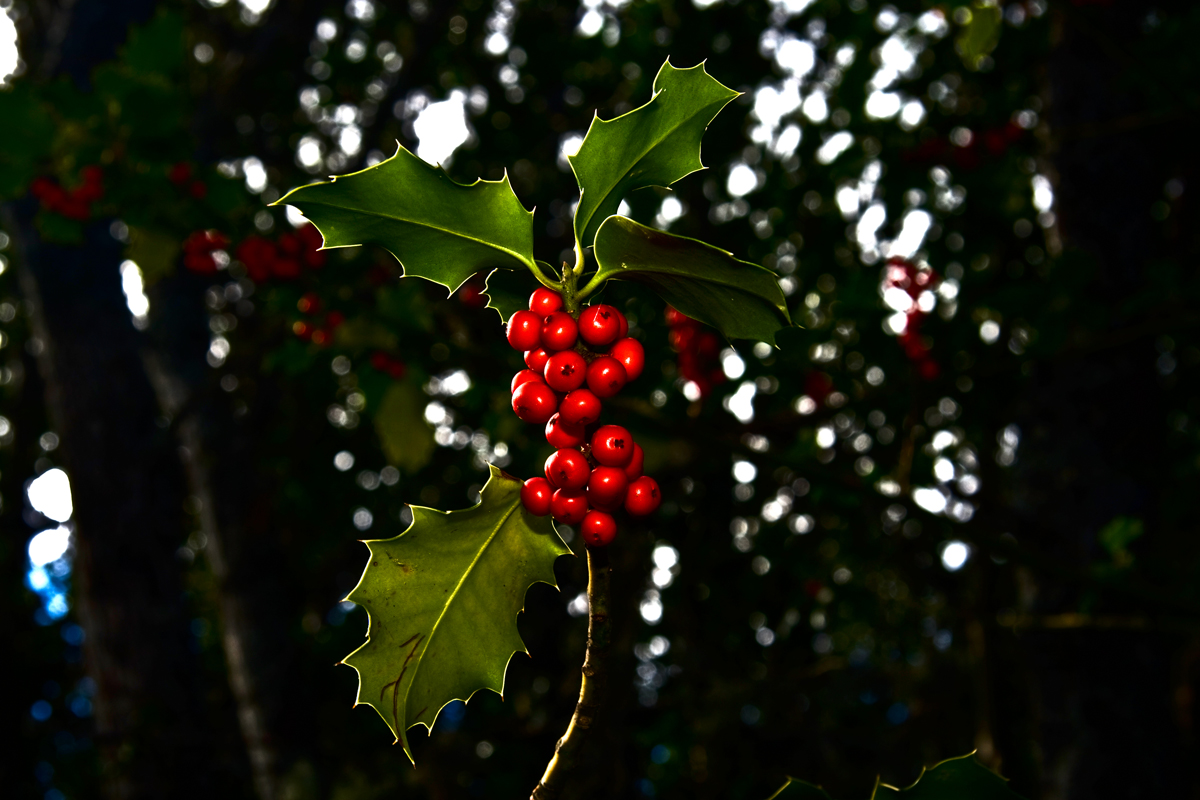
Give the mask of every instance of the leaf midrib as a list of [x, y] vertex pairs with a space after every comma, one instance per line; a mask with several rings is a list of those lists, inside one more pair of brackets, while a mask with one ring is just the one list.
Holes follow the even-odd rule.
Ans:
[[403, 224], [408, 224], [425, 228], [489, 247], [509, 255], [533, 270], [533, 261], [510, 249], [486, 240], [439, 226], [411, 219], [374, 210], [368, 210], [346, 205], [309, 201], [307, 205], [318, 206], [383, 218]]
[[[689, 122], [699, 114], [699, 111], [695, 114], [689, 115], [678, 125], [673, 126], [670, 130], [668, 134], [658, 139], [649, 147], [639, 154], [630, 169], [626, 171], [625, 175], [627, 175], [643, 162], [650, 152], [661, 144], [668, 136], [672, 135], [682, 127], [684, 123]], [[608, 191], [604, 193], [603, 197], [598, 200], [595, 207], [597, 210], [615, 191], [616, 187], [622, 183], [621, 179], [612, 183]], [[655, 93], [647, 104], [643, 108], [647, 107], [658, 99], [661, 94], [667, 90], [664, 88]], [[588, 215], [587, 224], [584, 225], [585, 232], [595, 215], [594, 211]], [[616, 120], [605, 121], [601, 120], [601, 124], [610, 124]], [[701, 111], [709, 105], [705, 105], [700, 110]], [[581, 197], [584, 192], [586, 190], [581, 190]], [[702, 163], [700, 169], [704, 168]], [[679, 180], [683, 178], [678, 178], [674, 180]]]
[[415, 665], [412, 677], [406, 689], [404, 698], [405, 720], [401, 723], [406, 731], [408, 727], [408, 698], [412, 687], [416, 682], [425, 658], [441, 623], [457, 595], [471, 574], [484, 553], [490, 546], [503, 526], [515, 511], [520, 502], [519, 498], [500, 519], [459, 580], [450, 596], [443, 605], [442, 609], [428, 636], [420, 658]]

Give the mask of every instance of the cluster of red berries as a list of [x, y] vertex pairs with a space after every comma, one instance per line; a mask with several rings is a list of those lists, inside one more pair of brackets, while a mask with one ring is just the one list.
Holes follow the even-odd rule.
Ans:
[[715, 386], [726, 379], [719, 363], [720, 340], [714, 332], [706, 329], [697, 321], [668, 306], [666, 313], [666, 320], [670, 328], [669, 341], [672, 348], [678, 355], [679, 372], [682, 378], [693, 383], [698, 387], [701, 398], [707, 396]]
[[168, 172], [168, 180], [181, 189], [186, 188], [189, 194], [196, 199], [203, 199], [207, 195], [208, 187], [202, 180], [193, 179], [194, 173], [192, 166], [186, 162], [178, 162], [171, 167]]
[[[292, 324], [293, 333], [303, 341], [309, 341], [320, 346], [331, 344], [333, 331], [345, 322], [345, 316], [342, 312], [335, 310], [327, 313], [319, 323], [316, 319], [308, 320], [298, 320]], [[317, 317], [323, 309], [323, 302], [318, 294], [314, 292], [308, 292], [301, 297], [297, 303], [297, 307], [300, 312], [311, 317]]]
[[948, 163], [958, 168], [969, 170], [977, 168], [989, 157], [998, 157], [1003, 155], [1013, 143], [1018, 142], [1026, 133], [1025, 129], [1011, 121], [1004, 126], [987, 130], [970, 136], [968, 140], [962, 143], [952, 142], [949, 138], [938, 137], [927, 140], [913, 149], [904, 152], [900, 155], [906, 162], [933, 162]]
[[627, 336], [629, 323], [617, 308], [602, 304], [588, 306], [576, 318], [564, 311], [562, 297], [547, 288], [537, 288], [530, 300], [530, 311], [517, 311], [509, 320], [506, 334], [511, 347], [524, 352], [527, 369], [520, 371], [512, 380], [512, 408], [521, 420], [545, 426], [546, 439], [556, 450], [545, 463], [545, 476], [526, 480], [520, 495], [526, 510], [541, 517], [551, 513], [556, 521], [580, 526], [582, 538], [591, 546], [607, 546], [615, 537], [617, 529], [612, 513], [623, 506], [633, 516], [652, 514], [662, 499], [655, 479], [642, 475], [644, 453], [624, 427], [606, 424], [588, 433], [599, 418], [603, 399], [611, 397], [642, 372], [646, 358], [641, 343]]
[[928, 267], [922, 268], [900, 257], [892, 257], [887, 263], [885, 277], [885, 288], [900, 288], [906, 292], [913, 301], [906, 315], [905, 331], [898, 336], [899, 342], [920, 376], [926, 380], [935, 380], [940, 373], [940, 367], [930, 354], [929, 348], [920, 333], [921, 322], [927, 313], [920, 308], [918, 301], [921, 293], [934, 290], [939, 279], [936, 273]]
[[320, 269], [326, 262], [326, 253], [319, 250], [323, 243], [321, 235], [313, 225], [307, 224], [295, 230], [282, 234], [274, 241], [255, 235], [248, 236], [238, 247], [235, 256], [244, 264], [251, 279], [261, 283], [271, 278], [293, 280], [299, 277], [303, 268]]
[[104, 196], [103, 173], [100, 167], [92, 165], [80, 169], [80, 184], [68, 190], [49, 178], [39, 177], [33, 180], [30, 186], [30, 191], [40, 202], [43, 208], [72, 220], [85, 221], [91, 217], [91, 206]]
[[381, 351], [375, 351], [370, 358], [370, 363], [373, 368], [380, 372], [386, 373], [396, 380], [402, 379], [406, 373], [407, 369], [405, 362], [388, 353]]
[[192, 233], [183, 243], [184, 259], [184, 266], [191, 271], [204, 275], [215, 274], [218, 270], [218, 264], [215, 255], [216, 251], [224, 251], [230, 243], [228, 237], [216, 230], [203, 230]]

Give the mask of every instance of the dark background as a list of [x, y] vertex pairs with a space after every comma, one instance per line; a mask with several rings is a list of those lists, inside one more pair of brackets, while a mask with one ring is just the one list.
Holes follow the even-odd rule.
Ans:
[[[689, 401], [658, 298], [616, 283], [602, 296], [629, 312], [649, 366], [612, 412], [642, 443], [667, 499], [657, 517], [623, 530], [614, 546], [614, 659], [607, 706], [571, 797], [766, 798], [788, 774], [823, 784], [835, 798], [868, 797], [876, 777], [904, 786], [935, 761], [973, 751], [1028, 798], [1200, 797], [1195, 771], [1200, 655], [1196, 516], [1200, 355], [1194, 192], [1198, 10], [1186, 2], [1007, 2], [997, 7], [817, 0], [798, 14], [764, 2], [595, 4], [604, 30], [585, 38], [587, 7], [555, 2], [278, 2], [258, 15], [237, 3], [14, 2], [23, 66], [3, 107], [3, 314], [0, 565], [6, 575], [3, 631], [10, 677], [1, 705], [11, 733], [0, 767], [5, 791], [21, 797], [435, 798], [524, 796], [535, 784], [575, 704], [587, 619], [567, 612], [587, 579], [581, 558], [558, 562], [561, 593], [535, 585], [518, 624], [533, 658], [513, 658], [503, 700], [488, 692], [446, 710], [430, 738], [414, 729], [414, 769], [369, 708], [354, 709], [355, 673], [332, 665], [363, 641], [365, 614], [338, 605], [364, 565], [360, 538], [398, 535], [408, 503], [465, 508], [496, 457], [517, 476], [536, 475], [549, 447], [507, 410], [507, 382], [520, 362], [472, 282], [451, 299], [371, 248], [332, 252], [321, 269], [252, 277], [236, 250], [251, 235], [279, 240], [292, 226], [266, 203], [293, 187], [418, 145], [412, 122], [422, 105], [466, 91], [473, 136], [447, 166], [460, 182], [508, 175], [535, 219], [538, 257], [552, 262], [569, 246], [574, 180], [557, 162], [563, 137], [647, 101], [659, 64], [695, 65], [746, 94], [716, 119], [703, 142], [707, 170], [673, 187], [687, 212], [670, 226], [779, 271], [801, 330], [782, 335], [778, 352], [736, 342], [747, 372]], [[942, 288], [914, 337], [884, 331], [883, 259], [859, 242], [857, 216], [835, 194], [876, 171], [862, 201], [887, 209], [879, 240], [894, 239], [909, 206], [928, 210], [934, 223], [916, 255]], [[818, 62], [799, 84], [805, 98], [824, 85], [829, 114], [788, 111], [773, 133], [796, 123], [804, 134], [795, 151], [754, 141], [756, 93], [788, 78], [763, 44], [775, 36], [813, 42]], [[56, 465], [71, 476], [75, 536], [49, 587], [33, 592], [26, 543], [51, 523], [26, 502], [25, 483]], [[27, 192], [35, 175], [73, 186], [87, 164], [103, 166], [105, 193], [86, 220], [66, 220]], [[898, 43], [916, 58], [889, 89], [924, 105], [919, 125], [866, 116], [867, 85]], [[227, 235], [234, 260], [217, 273], [188, 265], [179, 244], [203, 228]], [[151, 301], [148, 325], [135, 329], [121, 291], [120, 263], [139, 262]], [[655, 624], [652, 555], [679, 554]], [[633, 217], [652, 223], [667, 192], [651, 189], [627, 198]], [[740, 423], [721, 400], [755, 381], [754, 419]], [[737, 163], [754, 169], [759, 188], [735, 198], [725, 180]], [[954, 500], [941, 514], [915, 504], [913, 491], [937, 486]], [[827, 165], [815, 153], [840, 128], [854, 144]], [[447, 396], [430, 380], [461, 368], [472, 388]], [[967, 564], [951, 572], [940, 558], [949, 541], [970, 546]], [[325, 159], [306, 170], [296, 153], [309, 136]], [[730, 468], [743, 459], [757, 466], [755, 479], [737, 486]], [[1053, 206], [1034, 207], [1034, 176], [1053, 188]], [[338, 151], [339, 135], [355, 125], [362, 145]], [[953, 463], [954, 480], [934, 477], [938, 457]]]

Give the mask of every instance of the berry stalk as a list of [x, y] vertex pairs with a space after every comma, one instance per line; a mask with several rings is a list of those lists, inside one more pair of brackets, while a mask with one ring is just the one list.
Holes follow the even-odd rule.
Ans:
[[531, 800], [552, 800], [561, 796], [566, 778], [576, 765], [602, 703], [602, 697], [607, 681], [607, 670], [611, 636], [608, 605], [611, 570], [607, 548], [587, 548], [589, 578], [587, 594], [589, 605], [589, 623], [586, 655], [582, 670], [582, 681], [578, 703], [565, 733], [556, 746], [555, 754], [550, 761], [542, 778], [531, 794]]

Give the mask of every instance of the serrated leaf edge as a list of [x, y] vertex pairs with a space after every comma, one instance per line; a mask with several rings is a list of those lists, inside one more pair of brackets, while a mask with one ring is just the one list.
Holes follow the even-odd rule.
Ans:
[[[642, 105], [629, 111], [607, 120], [600, 119], [598, 110], [594, 112], [593, 120], [589, 125], [589, 129], [585, 134], [584, 139], [580, 146], [581, 150], [594, 126], [607, 125], [615, 122], [623, 118], [634, 114], [647, 108], [653, 104], [666, 89], [656, 88], [653, 91], [650, 99]], [[654, 84], [656, 86], [665, 69], [669, 66], [679, 72], [689, 72], [696, 69], [700, 69], [704, 74], [712, 78], [711, 74], [707, 73], [706, 67], [707, 59], [704, 59], [692, 67], [686, 68], [676, 68], [671, 62], [669, 55], [659, 70], [655, 77]], [[698, 145], [696, 155], [696, 159], [701, 165], [671, 182], [673, 184], [686, 177], [707, 168], [702, 159], [702, 150]], [[579, 177], [575, 170], [574, 160], [578, 157], [578, 150], [575, 154], [567, 157], [568, 162], [572, 169], [572, 173], [580, 187], [580, 201], [579, 205], [582, 205], [582, 199], [584, 194], [584, 190], [581, 185]], [[725, 103], [720, 106], [705, 125], [705, 130], [720, 111], [727, 105], [743, 93], [730, 89], [734, 94], [728, 98]], [[646, 150], [640, 154], [635, 162], [635, 166], [643, 160], [650, 151]], [[600, 222], [597, 226], [597, 233], [600, 226], [608, 219], [616, 215], [611, 215]], [[591, 247], [591, 243], [579, 243], [584, 247]], [[574, 232], [578, 242], [579, 232], [576, 228]], [[600, 204], [607, 198], [607, 193], [605, 197], [601, 199]], [[613, 190], [620, 183], [619, 181], [613, 186]], [[720, 82], [713, 78], [714, 81], [723, 86]], [[583, 225], [585, 230], [587, 225]], [[695, 118], [691, 117], [689, 121]], [[608, 194], [611, 194], [611, 188]]]
[[[271, 207], [281, 205], [296, 205], [286, 201], [295, 193], [312, 187], [336, 184], [339, 179], [354, 177], [378, 168], [398, 157], [402, 151], [410, 155], [457, 187], [470, 188], [480, 185], [501, 185], [506, 187], [532, 221], [536, 209], [526, 209], [513, 189], [506, 168], [501, 179], [491, 180], [479, 178], [468, 184], [458, 183], [445, 170], [440, 163], [432, 165], [417, 156], [397, 141], [397, 151], [389, 158], [358, 171], [341, 175], [331, 175], [328, 181], [320, 181], [291, 189], [286, 195], [267, 205]], [[439, 227], [374, 210], [366, 211], [360, 208], [334, 205], [317, 201], [305, 200], [307, 204], [371, 214], [403, 223], [422, 227], [462, 239], [474, 242], [511, 256], [536, 274], [537, 267], [534, 260], [493, 242], [462, 234]], [[322, 245], [319, 250], [343, 249], [363, 246], [362, 243], [339, 245], [326, 245], [325, 235], [320, 226], [296, 206], [299, 212], [322, 234]], [[423, 277], [409, 276], [403, 261], [386, 246], [380, 245], [387, 249], [406, 271], [404, 277]], [[466, 280], [457, 286], [449, 288], [448, 297], [459, 289]]]

